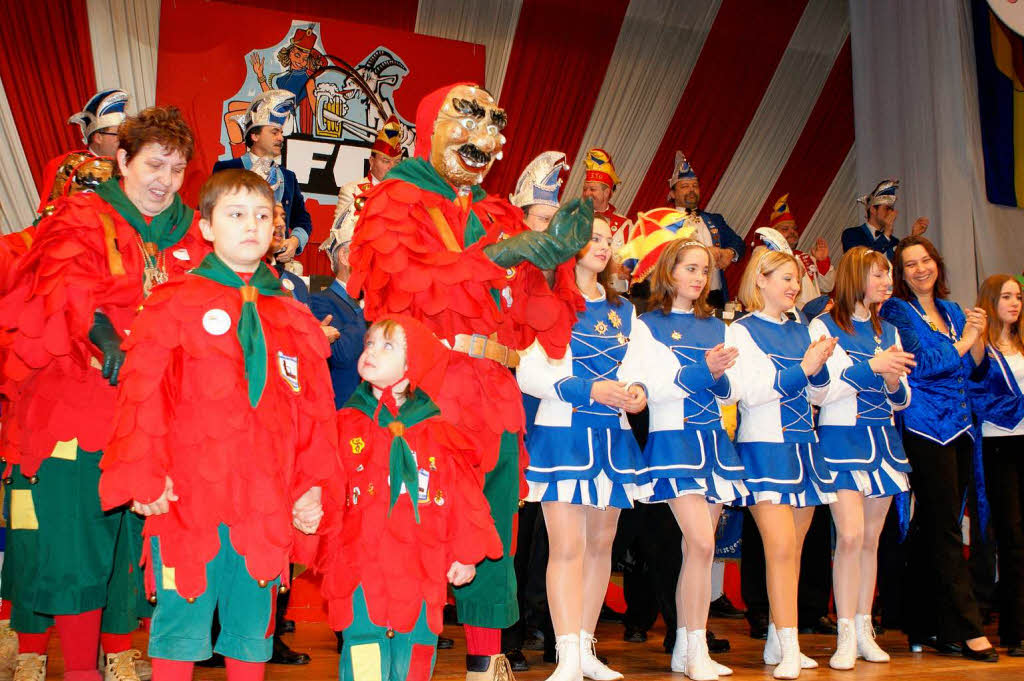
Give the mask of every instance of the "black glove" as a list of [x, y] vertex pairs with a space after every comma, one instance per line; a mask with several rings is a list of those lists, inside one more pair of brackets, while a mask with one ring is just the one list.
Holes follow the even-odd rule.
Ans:
[[125, 353], [121, 348], [122, 339], [114, 328], [108, 317], [97, 310], [94, 314], [94, 322], [89, 332], [89, 340], [100, 349], [103, 355], [103, 359], [101, 371], [103, 377], [109, 379], [110, 385], [116, 386], [120, 369], [125, 359]]
[[494, 263], [502, 267], [509, 267], [527, 261], [544, 270], [551, 270], [575, 255], [590, 241], [592, 231], [593, 208], [591, 199], [575, 199], [559, 209], [553, 217], [548, 230], [544, 232], [527, 231], [485, 247], [484, 252]]

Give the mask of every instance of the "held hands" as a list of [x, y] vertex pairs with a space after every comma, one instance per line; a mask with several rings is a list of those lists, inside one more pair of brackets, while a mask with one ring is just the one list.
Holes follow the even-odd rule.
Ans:
[[869, 365], [874, 373], [881, 375], [890, 391], [895, 390], [901, 377], [908, 375], [916, 364], [913, 354], [900, 350], [897, 346], [893, 345], [869, 360]]
[[293, 524], [297, 529], [305, 534], [311, 534], [315, 533], [324, 514], [322, 504], [322, 491], [320, 487], [314, 486], [308, 490], [294, 503], [292, 511]]
[[716, 381], [730, 368], [734, 365], [738, 356], [738, 349], [734, 347], [726, 347], [724, 343], [720, 343], [705, 353], [705, 360], [709, 370]]
[[911, 236], [921, 236], [926, 232], [930, 224], [929, 218], [925, 217], [919, 217], [913, 224], [911, 230]]
[[180, 499], [173, 491], [173, 482], [169, 476], [165, 476], [165, 487], [163, 492], [158, 499], [150, 503], [146, 504], [136, 501], [132, 503], [131, 510], [143, 516], [152, 516], [159, 515], [169, 512], [170, 502]]
[[581, 250], [590, 241], [593, 221], [593, 206], [589, 199], [574, 199], [561, 207], [553, 217], [548, 228], [545, 232], [526, 231], [485, 247], [484, 251], [488, 258], [501, 267], [511, 267], [527, 261], [544, 270], [552, 270]]
[[624, 408], [627, 412], [635, 414], [640, 412], [646, 407], [647, 401], [646, 392], [642, 386], [638, 384], [633, 384], [627, 388], [627, 392], [632, 396], [632, 399]]
[[818, 340], [812, 342], [806, 351], [800, 365], [805, 375], [809, 377], [817, 374], [825, 364], [828, 358], [832, 355], [837, 343], [837, 338], [821, 336]]
[[475, 578], [476, 570], [474, 565], [468, 565], [453, 561], [446, 575], [449, 582], [454, 586], [460, 586], [468, 583]]
[[340, 338], [340, 331], [331, 326], [331, 322], [333, 319], [333, 315], [329, 314], [320, 322], [321, 328], [325, 334], [329, 343], [332, 343], [336, 341]]

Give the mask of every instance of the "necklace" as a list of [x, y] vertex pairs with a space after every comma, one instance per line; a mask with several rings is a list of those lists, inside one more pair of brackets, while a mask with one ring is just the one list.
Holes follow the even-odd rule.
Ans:
[[[947, 326], [948, 333], [942, 333], [935, 322], [929, 318], [922, 305], [919, 309], [917, 301], [910, 301], [911, 305], [926, 324], [934, 331], [948, 337], [954, 341], [959, 340], [959, 336], [948, 314], [944, 314]], [[938, 312], [937, 304], [936, 308]]]
[[143, 275], [143, 297], [147, 298], [155, 286], [165, 283], [168, 279], [165, 263], [165, 253], [158, 250], [156, 244], [142, 241], [141, 237], [137, 235], [137, 240], [143, 259], [144, 268]]

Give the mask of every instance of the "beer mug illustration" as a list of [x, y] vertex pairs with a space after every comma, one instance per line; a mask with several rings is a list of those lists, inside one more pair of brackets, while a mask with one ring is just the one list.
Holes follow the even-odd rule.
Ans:
[[339, 139], [342, 137], [342, 121], [347, 108], [337, 84], [329, 82], [317, 83], [314, 93], [316, 99], [315, 122], [315, 136], [319, 137]]

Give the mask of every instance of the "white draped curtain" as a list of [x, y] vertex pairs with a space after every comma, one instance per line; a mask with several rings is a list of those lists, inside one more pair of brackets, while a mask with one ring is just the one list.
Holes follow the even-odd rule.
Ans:
[[463, 0], [419, 0], [415, 28], [415, 33], [479, 44], [485, 47], [485, 86], [497, 99], [500, 95], [523, 0], [490, 0], [486, 2], [467, 2]]
[[854, 144], [811, 218], [802, 231], [798, 248], [804, 251], [810, 251], [818, 238], [823, 238], [828, 242], [832, 263], [836, 264], [842, 253], [841, 236], [843, 228], [863, 223], [863, 215], [855, 201], [856, 191], [856, 144]]
[[[837, 57], [849, 34], [848, 8], [846, 0], [810, 0], [807, 5], [758, 108], [717, 188], [707, 203], [707, 210], [728, 216], [730, 224], [742, 237], [753, 223], [765, 202], [775, 184], [800, 136]], [[800, 187], [783, 188], [782, 193], [790, 192], [790, 203], [805, 215], [814, 207], [800, 203]], [[841, 231], [842, 225], [835, 226]]]
[[39, 197], [17, 129], [2, 81], [0, 81], [0, 143], [7, 152], [0, 155], [0, 233], [6, 234], [19, 231], [33, 222]]
[[153, 105], [155, 101], [160, 9], [160, 0], [88, 0], [88, 16], [97, 89], [121, 88], [130, 94], [129, 111], [137, 111]]
[[[677, 2], [673, 0], [631, 0], [618, 39], [577, 157], [572, 165], [565, 192], [566, 197], [579, 195], [585, 171], [583, 160], [588, 149], [594, 147], [604, 148], [610, 153], [622, 183], [613, 198], [613, 203], [623, 210], [630, 206], [671, 120], [719, 8], [720, 0], [700, 2]], [[671, 168], [663, 170], [667, 181]]]
[[985, 194], [973, 38], [969, 0], [933, 0], [925, 12], [916, 0], [861, 0], [851, 3], [851, 22], [858, 193], [868, 193], [882, 177], [894, 176], [902, 179], [895, 235], [905, 236], [917, 215], [931, 218], [928, 235], [944, 255], [953, 298], [962, 304], [973, 305], [979, 282], [993, 272], [1020, 273], [1024, 259], [1024, 210], [988, 204]]

